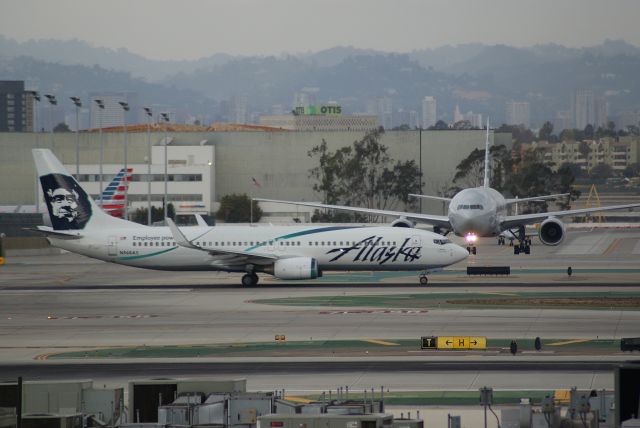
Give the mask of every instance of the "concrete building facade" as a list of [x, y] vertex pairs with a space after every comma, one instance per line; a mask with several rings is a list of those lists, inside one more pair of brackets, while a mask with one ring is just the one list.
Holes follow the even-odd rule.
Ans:
[[[309, 157], [307, 153], [325, 139], [331, 152], [364, 137], [365, 131], [352, 131], [296, 132], [285, 131], [281, 132], [192, 132], [170, 133], [169, 160], [183, 160], [171, 167], [177, 173], [201, 173], [203, 181], [175, 184], [170, 193], [202, 194], [212, 211], [221, 197], [233, 193], [244, 193], [257, 197], [311, 201], [320, 200], [320, 196], [313, 191], [313, 182], [309, 176], [309, 170], [317, 165], [317, 160]], [[387, 131], [381, 139], [392, 158], [403, 161], [414, 160], [419, 164], [420, 140], [422, 144], [423, 193], [432, 195], [451, 185], [456, 165], [474, 149], [484, 149], [485, 130], [457, 131], [421, 131], [406, 131]], [[35, 133], [0, 133], [0, 205], [33, 204], [37, 195], [34, 164], [30, 150], [36, 145]], [[80, 137], [80, 163], [87, 174], [94, 173], [99, 160], [100, 139], [97, 132], [81, 132]], [[75, 133], [58, 133], [53, 141], [40, 139], [39, 146], [52, 149], [64, 165], [75, 165]], [[128, 159], [135, 173], [146, 173], [147, 135], [142, 133], [129, 133]], [[112, 173], [123, 164], [123, 138], [122, 133], [104, 133], [104, 164], [112, 166]], [[157, 151], [162, 149], [163, 132], [151, 133], [151, 141], [154, 147], [152, 156], [153, 174], [162, 174], [163, 162]], [[511, 134], [496, 134], [495, 143], [511, 147]], [[145, 179], [132, 184], [132, 193], [146, 195]], [[441, 213], [442, 208], [439, 202], [432, 205], [423, 201], [423, 211]], [[163, 184], [154, 180], [153, 194], [160, 194]], [[210, 192], [207, 202], [206, 176], [209, 172]], [[195, 151], [198, 147], [211, 151], [204, 154]], [[94, 182], [89, 192], [97, 193], [98, 189]], [[189, 155], [194, 155], [193, 164], [189, 165]], [[213, 162], [207, 170], [209, 160]], [[254, 178], [261, 186], [255, 185]]]
[[0, 132], [32, 132], [34, 129], [34, 94], [30, 91], [25, 91], [24, 81], [0, 81]]

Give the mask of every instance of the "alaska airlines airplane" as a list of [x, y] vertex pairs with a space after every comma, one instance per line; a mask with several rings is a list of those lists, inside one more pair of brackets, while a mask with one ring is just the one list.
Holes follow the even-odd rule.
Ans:
[[212, 271], [243, 272], [242, 285], [252, 286], [258, 283], [258, 273], [268, 273], [280, 279], [290, 280], [313, 279], [321, 276], [323, 271], [423, 271], [419, 282], [427, 284], [426, 273], [464, 260], [469, 255], [466, 250], [438, 234], [423, 230], [386, 227], [333, 226], [329, 227], [269, 226], [231, 226], [219, 227], [197, 226], [180, 229], [168, 218], [169, 227], [149, 227], [110, 216], [103, 212], [48, 149], [33, 149], [33, 155], [52, 226], [39, 226], [38, 230], [46, 236], [52, 245], [73, 252], [109, 262], [149, 269], [181, 271]]
[[307, 202], [300, 202], [257, 198], [253, 200], [280, 203], [393, 217], [397, 217], [390, 226], [412, 228], [415, 221], [434, 225], [434, 232], [446, 235], [451, 231], [458, 236], [464, 236], [468, 245], [467, 249], [470, 253], [477, 254], [475, 244], [478, 237], [495, 237], [506, 231], [521, 242], [514, 247], [514, 254], [531, 253], [524, 226], [541, 222], [538, 232], [539, 240], [546, 245], [559, 245], [565, 237], [565, 227], [559, 217], [614, 210], [621, 210], [640, 207], [640, 203], [528, 214], [516, 215], [507, 215], [507, 206], [528, 201], [557, 198], [567, 194], [561, 194], [507, 199], [496, 190], [490, 187], [489, 126], [487, 121], [487, 133], [485, 151], [485, 169], [483, 186], [474, 188], [463, 189], [451, 198], [410, 194], [413, 196], [438, 200], [448, 202], [448, 216], [353, 207]]

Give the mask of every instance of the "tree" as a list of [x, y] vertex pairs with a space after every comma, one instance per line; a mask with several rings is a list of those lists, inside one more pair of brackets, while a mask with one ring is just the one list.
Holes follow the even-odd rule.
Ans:
[[[408, 198], [408, 193], [418, 193], [420, 189], [420, 171], [414, 160], [406, 161], [396, 161], [389, 156], [387, 147], [379, 142], [385, 130], [378, 129], [368, 133], [360, 140], [355, 140], [351, 146], [342, 147], [334, 152], [329, 151], [325, 140], [308, 152], [309, 157], [318, 158], [318, 166], [310, 170], [310, 178], [315, 181], [312, 189], [322, 194], [325, 203], [346, 205], [380, 209], [392, 209], [401, 203], [406, 207], [414, 207], [415, 201]], [[370, 220], [374, 221], [377, 217], [373, 216]]]
[[604, 180], [613, 176], [613, 169], [609, 164], [600, 163], [595, 166], [590, 170], [589, 174], [592, 179], [600, 180]]
[[[134, 211], [131, 220], [137, 223], [142, 224], [147, 224], [148, 214], [147, 216], [148, 210], [145, 208], [139, 208]], [[159, 207], [151, 206], [151, 219], [152, 223], [159, 222], [163, 221], [164, 211], [163, 207]], [[170, 219], [175, 219], [175, 209], [173, 204], [169, 203], [167, 207], [167, 214]]]
[[546, 121], [543, 125], [541, 129], [539, 131], [538, 138], [539, 140], [550, 141], [552, 136], [553, 130], [553, 125], [550, 121]]
[[640, 164], [638, 163], [632, 163], [625, 168], [622, 174], [625, 177], [630, 178], [638, 176], [640, 176]]
[[58, 133], [67, 132], [71, 132], [71, 131], [67, 124], [63, 122], [60, 123], [59, 123], [53, 128], [53, 132]]
[[[474, 149], [467, 158], [463, 159], [456, 167], [456, 173], [453, 180], [460, 190], [462, 188], [477, 187], [483, 185], [484, 171], [484, 164], [485, 150]], [[503, 145], [490, 146], [491, 171], [490, 180], [491, 187], [501, 192], [507, 175], [506, 171], [512, 168], [511, 152]]]
[[[254, 221], [255, 222], [259, 221], [263, 213], [257, 201], [251, 201], [249, 197], [245, 194], [236, 194], [232, 194], [223, 196], [220, 201], [220, 208], [216, 214], [216, 218], [228, 223], [234, 223]], [[251, 219], [251, 215], [253, 215], [253, 219]]]
[[584, 129], [584, 138], [589, 139], [593, 139], [595, 135], [594, 133], [594, 129], [593, 125], [589, 124], [588, 123]]
[[429, 127], [428, 129], [431, 130], [448, 130], [449, 128], [448, 124], [442, 120], [438, 120], [435, 125]]
[[578, 146], [578, 150], [583, 156], [585, 160], [588, 160], [590, 152], [592, 151], [591, 146], [587, 141], [581, 141]]

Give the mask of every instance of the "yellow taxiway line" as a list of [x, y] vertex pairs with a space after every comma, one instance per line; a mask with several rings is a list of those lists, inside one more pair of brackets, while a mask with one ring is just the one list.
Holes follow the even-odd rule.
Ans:
[[583, 343], [592, 341], [592, 339], [574, 339], [576, 340], [571, 340], [560, 342], [549, 343], [546, 345], [551, 346], [561, 346], [571, 344], [579, 343]]
[[398, 343], [390, 342], [382, 340], [374, 339], [368, 339], [364, 341], [371, 343], [387, 346], [399, 346], [399, 344]]

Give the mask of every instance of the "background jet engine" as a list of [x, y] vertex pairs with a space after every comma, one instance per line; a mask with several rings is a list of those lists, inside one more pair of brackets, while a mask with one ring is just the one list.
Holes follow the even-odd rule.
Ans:
[[561, 243], [565, 236], [565, 226], [559, 219], [554, 217], [550, 217], [541, 223], [539, 230], [539, 237], [540, 241], [546, 245], [557, 245]]
[[414, 222], [403, 217], [400, 217], [392, 222], [390, 225], [392, 227], [398, 227], [411, 228], [415, 227], [415, 222]]

